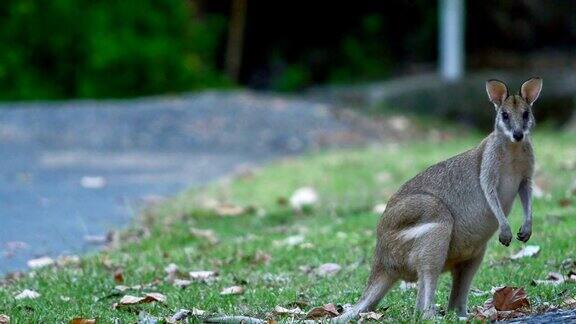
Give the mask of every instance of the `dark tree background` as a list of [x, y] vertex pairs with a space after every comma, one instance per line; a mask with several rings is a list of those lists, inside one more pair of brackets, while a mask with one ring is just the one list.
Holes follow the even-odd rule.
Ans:
[[[314, 84], [368, 81], [399, 75], [435, 70], [437, 56], [438, 2], [425, 0], [334, 2], [241, 0], [191, 0], [187, 1], [159, 0], [148, 1], [130, 0], [2, 0], [0, 6], [0, 99], [33, 99], [87, 97], [121, 97], [176, 92], [211, 87], [225, 87], [236, 84], [262, 89], [289, 91], [301, 89]], [[559, 56], [572, 63], [576, 38], [576, 1], [491, 0], [467, 2], [466, 25], [467, 69], [524, 67], [528, 64], [554, 64]]]

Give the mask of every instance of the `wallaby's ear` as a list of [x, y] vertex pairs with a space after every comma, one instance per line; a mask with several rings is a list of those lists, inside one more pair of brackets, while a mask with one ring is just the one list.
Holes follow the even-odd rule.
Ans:
[[521, 96], [525, 99], [528, 104], [532, 105], [538, 98], [542, 88], [542, 79], [539, 77], [534, 77], [524, 82], [521, 87]]
[[505, 83], [501, 81], [495, 79], [491, 79], [486, 82], [486, 90], [490, 101], [497, 106], [501, 105], [508, 96], [508, 89]]

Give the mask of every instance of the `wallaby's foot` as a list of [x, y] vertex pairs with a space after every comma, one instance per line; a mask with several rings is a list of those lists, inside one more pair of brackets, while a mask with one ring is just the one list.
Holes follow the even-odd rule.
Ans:
[[512, 240], [512, 234], [511, 230], [509, 226], [507, 226], [500, 229], [499, 240], [501, 243], [502, 244], [506, 246], [509, 246]]
[[517, 238], [519, 241], [526, 242], [530, 239], [532, 231], [530, 226], [523, 225], [519, 230], [519, 231], [517, 234]]

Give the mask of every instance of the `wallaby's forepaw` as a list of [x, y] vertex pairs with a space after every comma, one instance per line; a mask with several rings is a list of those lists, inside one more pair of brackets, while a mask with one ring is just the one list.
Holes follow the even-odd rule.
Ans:
[[507, 228], [502, 228], [500, 229], [499, 240], [503, 245], [508, 246], [510, 245], [512, 238], [512, 233], [510, 227], [505, 227]]
[[526, 228], [523, 226], [522, 226], [517, 234], [517, 238], [519, 241], [526, 242], [530, 239], [531, 235], [531, 228]]

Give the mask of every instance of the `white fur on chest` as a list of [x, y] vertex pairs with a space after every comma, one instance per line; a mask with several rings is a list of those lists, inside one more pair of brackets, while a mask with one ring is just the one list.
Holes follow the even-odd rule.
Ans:
[[516, 197], [520, 188], [520, 184], [524, 178], [526, 166], [528, 163], [528, 157], [523, 154], [523, 150], [503, 159], [502, 163], [500, 166], [500, 175], [498, 183], [498, 198], [500, 198], [500, 203], [505, 214], [508, 215]]
[[505, 167], [503, 171], [500, 175], [498, 190], [498, 195], [504, 212], [507, 216], [510, 211], [515, 198], [517, 196], [522, 177], [521, 173], [514, 169]]

